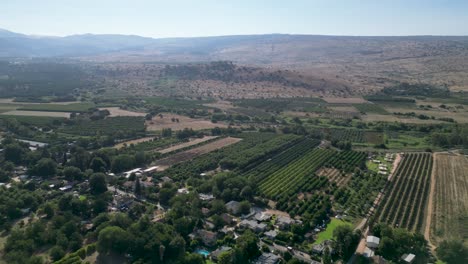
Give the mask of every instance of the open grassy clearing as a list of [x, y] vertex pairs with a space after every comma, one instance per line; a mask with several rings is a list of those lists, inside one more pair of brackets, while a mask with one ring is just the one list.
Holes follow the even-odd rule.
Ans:
[[166, 169], [171, 166], [178, 163], [187, 161], [202, 155], [224, 147], [234, 144], [242, 140], [243, 139], [237, 138], [227, 137], [204, 145], [202, 146], [191, 149], [181, 152], [175, 154], [166, 158], [157, 161], [153, 164], [160, 167], [158, 169], [162, 170]]
[[315, 242], [313, 243], [315, 244], [319, 244], [326, 240], [331, 240], [333, 237], [333, 231], [339, 226], [352, 226], [352, 223], [342, 220], [334, 218], [332, 218], [330, 222], [331, 223], [328, 223], [325, 230], [319, 233]]
[[70, 112], [59, 112], [39, 111], [31, 111], [15, 110], [11, 110], [13, 111], [9, 111], [1, 113], [2, 115], [15, 116], [27, 116], [36, 117], [34, 116], [43, 117], [56, 117], [69, 118], [71, 114]]
[[136, 112], [125, 110], [118, 107], [106, 107], [104, 108], [99, 108], [99, 110], [108, 110], [110, 113], [109, 117], [124, 116], [145, 116], [146, 114], [147, 113]]
[[168, 113], [162, 113], [162, 118], [159, 116], [155, 116], [152, 120], [146, 121], [147, 131], [158, 131], [163, 129], [182, 130], [185, 128], [190, 128], [196, 130], [211, 129], [217, 127], [227, 127], [227, 125], [222, 123], [212, 123], [211, 121], [207, 120], [190, 118], [190, 117], [180, 115]]
[[432, 215], [430, 235], [431, 240], [437, 244], [443, 240], [461, 240], [468, 246], [468, 180], [468, 158], [462, 155], [451, 154], [447, 153], [435, 153], [434, 177], [435, 181], [435, 193], [433, 199]]
[[157, 152], [164, 154], [172, 152], [178, 150], [186, 148], [192, 146], [211, 140], [215, 139], [219, 136], [206, 136], [202, 138], [191, 139], [189, 142], [180, 143], [182, 144], [177, 144], [173, 146], [160, 150]]

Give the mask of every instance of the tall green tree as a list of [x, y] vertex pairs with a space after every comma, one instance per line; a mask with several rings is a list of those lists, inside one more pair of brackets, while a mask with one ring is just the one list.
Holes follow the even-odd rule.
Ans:
[[93, 173], [91, 177], [89, 182], [90, 184], [90, 190], [92, 194], [97, 195], [101, 194], [107, 191], [107, 186], [105, 176], [103, 173]]

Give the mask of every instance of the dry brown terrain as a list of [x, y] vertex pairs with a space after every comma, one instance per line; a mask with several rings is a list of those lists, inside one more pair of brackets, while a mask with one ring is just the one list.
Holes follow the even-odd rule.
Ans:
[[238, 138], [226, 137], [228, 138], [223, 138], [219, 140], [214, 141], [199, 147], [194, 148], [186, 151], [180, 152], [163, 159], [156, 161], [153, 165], [159, 166], [158, 170], [164, 170], [173, 165], [178, 163], [187, 161], [199, 156], [221, 148], [234, 144], [242, 140]]
[[459, 239], [468, 244], [468, 177], [468, 159], [466, 156], [447, 153], [437, 153], [435, 156], [435, 165], [433, 171], [433, 177], [435, 180], [435, 192], [433, 198], [430, 235], [431, 242], [437, 244], [446, 239], [450, 240]]
[[16, 110], [12, 110], [14, 111], [9, 111], [1, 113], [3, 115], [8, 115], [25, 116], [29, 116], [48, 117], [58, 117], [69, 118], [71, 114], [72, 113], [64, 112], [60, 112], [40, 111], [28, 111]]
[[213, 123], [208, 120], [199, 119], [195, 119], [185, 116], [175, 114], [167, 113], [162, 113], [162, 118], [159, 116], [155, 116], [152, 120], [146, 121], [147, 131], [156, 131], [169, 128], [173, 130], [182, 130], [185, 128], [190, 128], [194, 130], [198, 130], [209, 129], [217, 127], [227, 127], [227, 125], [220, 123]]
[[163, 154], [168, 153], [181, 149], [195, 145], [214, 139], [218, 137], [219, 136], [206, 136], [202, 138], [191, 139], [189, 142], [186, 142], [169, 147], [158, 151], [158, 152]]
[[145, 116], [146, 114], [147, 113], [136, 112], [125, 110], [118, 107], [108, 107], [104, 108], [99, 108], [99, 110], [108, 110], [110, 113], [109, 117], [125, 116], [129, 116], [133, 117], [138, 116]]
[[[89, 61], [127, 61], [137, 64], [148, 61], [160, 61], [172, 63], [193, 63], [206, 61], [229, 60], [241, 65], [261, 67], [267, 69], [276, 69], [296, 71], [316, 87], [324, 87], [323, 95], [337, 96], [350, 93], [365, 94], [399, 82], [426, 83], [437, 85], [447, 84], [452, 91], [468, 90], [468, 76], [466, 72], [468, 61], [467, 37], [434, 36], [382, 37], [315, 36], [311, 35], [258, 35], [256, 36], [236, 36], [163, 40], [142, 49], [117, 52], [81, 59]], [[203, 92], [203, 87], [175, 85], [179, 89], [185, 89], [187, 94]], [[227, 86], [232, 89], [238, 88]]]

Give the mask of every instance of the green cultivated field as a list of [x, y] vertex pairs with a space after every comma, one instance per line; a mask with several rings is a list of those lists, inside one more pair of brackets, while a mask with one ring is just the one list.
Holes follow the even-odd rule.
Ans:
[[32, 111], [39, 111], [60, 112], [85, 112], [92, 108], [96, 106], [92, 103], [74, 103], [72, 104], [65, 105], [55, 104], [44, 104], [26, 105], [19, 108], [17, 109], [19, 110]]

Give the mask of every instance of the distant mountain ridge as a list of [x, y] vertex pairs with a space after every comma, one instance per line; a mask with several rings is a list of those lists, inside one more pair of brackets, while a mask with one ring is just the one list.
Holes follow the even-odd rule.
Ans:
[[[202, 37], [176, 38], [162, 38], [158, 39], [133, 35], [103, 34], [90, 34], [72, 35], [63, 37], [45, 36], [32, 36], [0, 29], [0, 57], [48, 57], [87, 56], [121, 52], [138, 56], [155, 56], [165, 59], [173, 60], [172, 55], [182, 56], [186, 60], [203, 61], [215, 59], [230, 59], [234, 55], [234, 61], [249, 63], [250, 57], [254, 55], [253, 61], [267, 64], [276, 60], [284, 60], [280, 53], [288, 52], [292, 56], [287, 56], [287, 60], [305, 60], [303, 54], [294, 54], [298, 52], [302, 53], [315, 54], [317, 50], [328, 55], [336, 54], [336, 49], [342, 49], [344, 44], [354, 49], [360, 46], [360, 42], [366, 42], [367, 47], [361, 46], [363, 54], [375, 54], [380, 52], [379, 47], [383, 43], [403, 41], [408, 42], [429, 43], [442, 40], [461, 44], [465, 47], [468, 42], [468, 36], [419, 36], [397, 37], [366, 37], [344, 36], [309, 35], [269, 34], [261, 35], [241, 35]], [[236, 56], [245, 54], [243, 58], [236, 59]], [[289, 46], [295, 46], [292, 51]]]
[[45, 57], [68, 56], [76, 56], [89, 55], [140, 47], [150, 44], [155, 39], [132, 35], [114, 35], [108, 34], [96, 35], [92, 34], [74, 35], [63, 37], [41, 36], [31, 36], [0, 29], [0, 57]]

